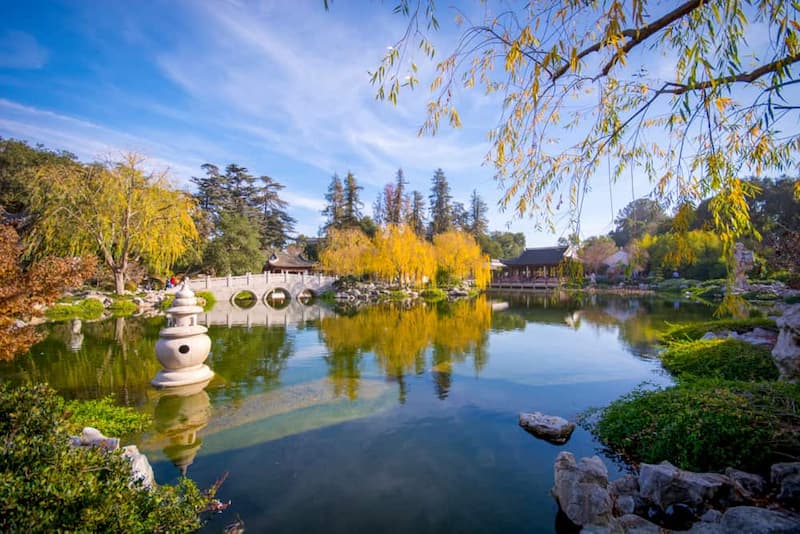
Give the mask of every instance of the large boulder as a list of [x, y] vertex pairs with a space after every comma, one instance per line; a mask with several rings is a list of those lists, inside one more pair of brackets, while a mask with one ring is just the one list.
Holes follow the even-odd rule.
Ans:
[[778, 337], [772, 352], [773, 358], [779, 370], [781, 379], [794, 382], [800, 380], [800, 304], [787, 307], [782, 316], [776, 319], [776, 323], [779, 329]]
[[612, 516], [612, 502], [608, 490], [608, 473], [606, 468], [599, 457], [581, 458], [580, 463], [576, 462], [574, 455], [563, 450], [555, 460], [555, 485], [553, 489], [553, 493], [561, 509], [570, 520], [577, 525], [599, 525], [608, 524]]
[[800, 530], [800, 516], [786, 512], [749, 506], [739, 506], [727, 510], [724, 514], [720, 524], [724, 532], [776, 534], [797, 534]]
[[129, 459], [131, 466], [131, 481], [140, 483], [143, 488], [150, 489], [155, 486], [155, 479], [153, 470], [146, 456], [137, 449], [136, 445], [130, 445], [123, 448], [123, 456]]
[[760, 475], [749, 473], [731, 468], [730, 467], [726, 469], [724, 474], [740, 486], [744, 493], [748, 498], [759, 497], [766, 493], [766, 481]]
[[610, 495], [612, 499], [614, 513], [621, 516], [628, 514], [633, 514], [638, 509], [643, 508], [643, 503], [639, 495], [639, 485], [638, 478], [634, 475], [629, 474], [611, 482], [608, 487]]
[[641, 464], [639, 481], [641, 497], [655, 505], [663, 511], [674, 505], [685, 505], [696, 510], [703, 510], [707, 504], [720, 504], [725, 505], [742, 502], [743, 497], [733, 481], [725, 475], [714, 473], [696, 473], [679, 469], [666, 461], [659, 464]]
[[104, 436], [98, 429], [91, 427], [84, 427], [80, 436], [71, 436], [71, 443], [73, 447], [90, 447], [99, 448], [106, 451], [113, 451], [119, 448], [120, 444], [120, 440], [117, 438]]
[[794, 505], [800, 504], [800, 462], [790, 462], [786, 463], [778, 463], [771, 466], [771, 481], [778, 489], [778, 499], [783, 502]]
[[567, 421], [566, 419], [556, 416], [546, 415], [539, 412], [531, 413], [519, 413], [519, 425], [538, 438], [542, 439], [555, 444], [563, 444], [567, 442], [575, 428], [575, 424]]
[[611, 519], [608, 523], [585, 525], [581, 531], [582, 534], [659, 534], [670, 532], [664, 529], [640, 516], [631, 514], [627, 514]]

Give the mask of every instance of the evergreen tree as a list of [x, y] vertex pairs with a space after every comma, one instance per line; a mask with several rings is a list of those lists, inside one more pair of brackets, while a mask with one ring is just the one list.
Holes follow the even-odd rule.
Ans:
[[204, 265], [215, 275], [242, 274], [248, 272], [261, 272], [265, 258], [260, 246], [260, 236], [257, 228], [247, 216], [237, 212], [226, 210], [220, 214], [218, 225], [218, 235], [212, 239], [206, 248], [204, 256]]
[[285, 187], [268, 176], [259, 176], [261, 185], [256, 188], [253, 200], [258, 205], [260, 222], [259, 231], [262, 248], [282, 248], [289, 239], [289, 234], [293, 231], [296, 220], [286, 212], [287, 202], [280, 198], [279, 193]]
[[470, 200], [469, 217], [469, 226], [468, 231], [477, 239], [488, 234], [488, 221], [487, 217], [488, 207], [476, 190], [473, 190]]
[[227, 204], [224, 208], [243, 215], [252, 216], [257, 209], [257, 204], [255, 200], [257, 188], [255, 184], [256, 178], [248, 172], [246, 168], [233, 163], [226, 166], [225, 179], [225, 186], [227, 190]]
[[410, 207], [408, 214], [407, 222], [408, 226], [412, 228], [416, 235], [422, 237], [425, 233], [425, 210], [424, 199], [422, 193], [416, 190], [412, 191]]
[[342, 227], [358, 227], [362, 215], [360, 209], [364, 205], [360, 202], [358, 191], [364, 188], [357, 185], [355, 177], [352, 172], [348, 172], [344, 184], [344, 197], [342, 221]]
[[325, 233], [331, 228], [339, 229], [343, 227], [345, 199], [344, 187], [338, 175], [334, 174], [331, 179], [331, 182], [325, 195], [325, 199], [327, 202], [327, 206], [321, 213], [328, 218], [324, 227]]
[[430, 232], [433, 235], [443, 233], [452, 229], [453, 225], [453, 215], [452, 210], [450, 188], [443, 171], [440, 168], [435, 171], [432, 181], [432, 185], [430, 198], [430, 219], [431, 217]]
[[461, 231], [469, 232], [470, 228], [470, 213], [466, 208], [462, 202], [454, 202], [452, 208], [452, 219], [454, 228]]
[[404, 221], [407, 210], [408, 200], [405, 194], [405, 187], [407, 184], [402, 169], [398, 169], [396, 176], [395, 183], [387, 185], [384, 190], [384, 203], [386, 215], [386, 224], [399, 224]]

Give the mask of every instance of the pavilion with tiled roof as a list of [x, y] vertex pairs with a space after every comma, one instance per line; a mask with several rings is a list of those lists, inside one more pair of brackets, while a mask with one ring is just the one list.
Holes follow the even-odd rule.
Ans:
[[315, 264], [307, 260], [301, 254], [292, 254], [288, 252], [280, 251], [276, 251], [270, 255], [264, 267], [264, 271], [274, 273], [303, 273], [308, 272], [314, 268]]
[[574, 257], [573, 249], [567, 246], [557, 246], [553, 247], [527, 248], [516, 258], [499, 260], [503, 266], [502, 270], [494, 273], [493, 285], [524, 284], [537, 281], [556, 282], [563, 277], [563, 263]]

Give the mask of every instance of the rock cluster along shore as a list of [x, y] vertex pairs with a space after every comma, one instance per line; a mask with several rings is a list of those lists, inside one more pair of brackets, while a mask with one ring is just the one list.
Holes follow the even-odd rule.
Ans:
[[[411, 289], [399, 288], [393, 288], [384, 284], [366, 283], [358, 283], [350, 285], [338, 287], [334, 297], [337, 302], [360, 304], [373, 303], [395, 298], [399, 292], [404, 293], [404, 300], [415, 300], [422, 296], [420, 292]], [[466, 297], [470, 295], [470, 288], [467, 286], [458, 286], [445, 291], [447, 298], [453, 299]]]
[[[773, 464], [769, 482], [757, 475], [728, 468], [725, 473], [696, 473], [680, 469], [667, 462], [659, 464], [641, 464], [638, 477], [631, 474], [609, 483], [607, 469], [598, 456], [577, 460], [572, 453], [562, 451], [555, 461], [555, 483], [553, 494], [561, 510], [571, 522], [582, 528], [582, 532], [605, 533], [619, 532], [656, 533], [670, 532], [669, 528], [700, 534], [765, 532], [790, 534], [800, 532], [800, 515], [786, 508], [800, 506], [800, 462]], [[775, 503], [771, 508], [754, 506], [773, 498]]]

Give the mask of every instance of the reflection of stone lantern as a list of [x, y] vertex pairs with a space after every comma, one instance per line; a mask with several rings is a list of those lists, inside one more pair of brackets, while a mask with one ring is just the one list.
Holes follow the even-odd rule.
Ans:
[[81, 320], [76, 318], [72, 320], [70, 329], [70, 333], [69, 350], [75, 352], [79, 351], [82, 347], [84, 336], [82, 332], [82, 325]]
[[168, 326], [160, 331], [156, 348], [156, 355], [163, 368], [152, 381], [153, 385], [160, 388], [168, 388], [208, 382], [215, 375], [204, 362], [209, 354], [211, 343], [210, 339], [206, 334], [207, 328], [197, 324], [197, 314], [203, 311], [197, 303], [194, 293], [188, 286], [186, 278], [175, 296], [172, 306], [168, 311]]
[[192, 464], [196, 455], [202, 444], [202, 440], [198, 437], [197, 433], [208, 424], [211, 412], [209, 395], [202, 390], [193, 393], [189, 390], [183, 391], [184, 387], [178, 389], [182, 390], [173, 395], [171, 390], [159, 399], [154, 415], [155, 429], [170, 441], [163, 449], [165, 454], [182, 473], [186, 476], [187, 467]]

